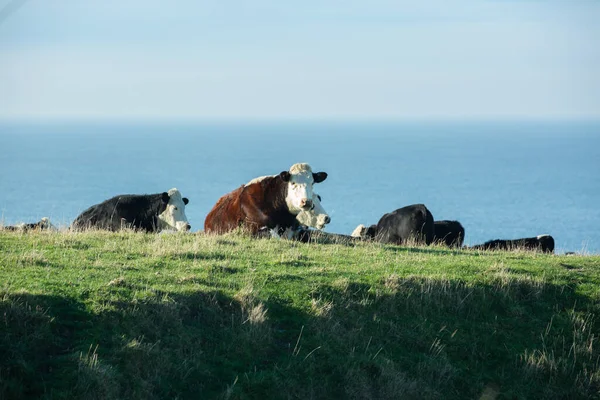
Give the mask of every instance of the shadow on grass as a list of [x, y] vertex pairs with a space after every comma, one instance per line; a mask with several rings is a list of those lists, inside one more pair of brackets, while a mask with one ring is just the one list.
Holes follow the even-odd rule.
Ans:
[[279, 265], [288, 267], [292, 267], [307, 268], [313, 266], [315, 263], [311, 261], [305, 260], [285, 260], [277, 263]]
[[441, 255], [455, 254], [460, 252], [462, 248], [446, 248], [439, 246], [431, 246], [399, 245], [380, 243], [375, 241], [356, 238], [348, 235], [331, 233], [319, 231], [310, 230], [310, 243], [325, 244], [338, 244], [353, 247], [360, 243], [369, 243], [382, 248], [396, 252], [404, 252], [419, 253]]
[[559, 265], [564, 268], [568, 270], [581, 270], [584, 269], [580, 266], [572, 265], [573, 264], [560, 263]]
[[209, 267], [209, 272], [213, 273], [222, 274], [235, 274], [240, 272], [240, 268], [234, 268], [223, 265], [213, 265]]
[[332, 233], [323, 231], [313, 230], [312, 229], [305, 233], [308, 237], [302, 237], [303, 241], [307, 241], [311, 243], [324, 244], [339, 244], [343, 245], [354, 246], [362, 241], [360, 238], [356, 238], [349, 235]]
[[194, 261], [195, 260], [200, 260], [204, 261], [207, 260], [222, 261], [226, 259], [230, 259], [234, 258], [230, 255], [226, 255], [222, 253], [216, 252], [204, 253], [206, 252], [180, 252], [178, 253], [173, 253], [171, 258], [177, 259]]
[[433, 247], [419, 246], [406, 246], [388, 245], [382, 245], [382, 247], [386, 249], [394, 252], [411, 253], [418, 253], [436, 255], [443, 255], [458, 254], [459, 251], [452, 249], [446, 249]]
[[[0, 315], [3, 319], [0, 334], [0, 398], [35, 398], [55, 392], [69, 393], [71, 383], [77, 378], [76, 366], [71, 359], [79, 342], [78, 332], [92, 328], [92, 320], [82, 304], [72, 299], [56, 296], [20, 294], [13, 296], [4, 295], [0, 302]], [[52, 379], [56, 370], [68, 374], [60, 379]]]
[[220, 245], [233, 246], [238, 246], [238, 243], [234, 241], [230, 240], [222, 239], [217, 239], [216, 242], [216, 244]]
[[588, 316], [596, 310], [588, 298], [577, 294], [574, 288], [526, 281], [499, 279], [488, 284], [471, 285], [464, 282], [423, 278], [401, 278], [391, 275], [375, 285], [349, 281], [314, 286], [314, 282], [294, 281], [306, 294], [293, 297], [279, 292], [264, 298], [250, 290], [231, 297], [219, 291], [182, 293], [162, 292], [145, 301], [133, 300], [125, 293], [115, 299], [102, 298], [93, 303], [57, 296], [22, 294], [2, 294], [0, 304], [0, 398], [117, 398], [140, 399], [167, 398], [478, 398], [486, 388], [493, 388], [505, 398], [590, 398], [599, 394], [598, 350], [591, 345], [599, 322]]

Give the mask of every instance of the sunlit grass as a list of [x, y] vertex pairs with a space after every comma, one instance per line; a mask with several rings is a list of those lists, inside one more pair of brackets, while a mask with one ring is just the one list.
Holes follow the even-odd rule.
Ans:
[[478, 398], [483, 395], [510, 398], [594, 398], [600, 396], [600, 353], [598, 346], [600, 295], [600, 256], [559, 256], [521, 251], [501, 252], [466, 251], [441, 247], [394, 246], [327, 238], [308, 244], [279, 240], [254, 240], [242, 235], [109, 233], [100, 231], [80, 233], [0, 233], [0, 398], [390, 398]]

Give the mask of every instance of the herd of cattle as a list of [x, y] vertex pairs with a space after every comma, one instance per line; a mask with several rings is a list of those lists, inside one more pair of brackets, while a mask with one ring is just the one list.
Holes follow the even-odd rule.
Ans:
[[[310, 240], [312, 229], [322, 230], [331, 220], [321, 204], [321, 197], [313, 191], [314, 184], [322, 182], [328, 177], [326, 172], [313, 172], [309, 164], [299, 163], [278, 174], [256, 178], [221, 197], [208, 214], [204, 223], [204, 232], [211, 234], [223, 234], [240, 228], [255, 236], [269, 236], [306, 241]], [[86, 209], [71, 223], [70, 230], [102, 229], [113, 231], [132, 229], [150, 232], [171, 231], [189, 231], [191, 227], [185, 214], [185, 207], [190, 201], [174, 188], [167, 192], [147, 195], [118, 195]], [[462, 247], [465, 234], [463, 226], [457, 221], [435, 221], [430, 211], [422, 203], [404, 207], [383, 215], [377, 224], [367, 226], [359, 225], [350, 236], [336, 235], [359, 240], [372, 240], [389, 244], [421, 243], [426, 245], [437, 243], [452, 247]], [[509, 240], [493, 240], [468, 248], [484, 250], [521, 248], [546, 252], [554, 252], [554, 239], [549, 234], [534, 237]], [[43, 218], [39, 223], [4, 226], [5, 230], [55, 229], [47, 218]]]

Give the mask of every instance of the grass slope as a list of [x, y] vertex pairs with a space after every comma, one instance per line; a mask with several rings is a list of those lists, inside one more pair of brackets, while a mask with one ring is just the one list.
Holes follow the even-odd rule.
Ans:
[[0, 398], [96, 399], [213, 398], [326, 398], [369, 399], [426, 398], [431, 399], [498, 398], [600, 398], [600, 352], [598, 347], [600, 296], [600, 256], [558, 256], [519, 252], [482, 252], [369, 244], [307, 244], [277, 240], [252, 240], [244, 236], [154, 235], [135, 233], [0, 233]]

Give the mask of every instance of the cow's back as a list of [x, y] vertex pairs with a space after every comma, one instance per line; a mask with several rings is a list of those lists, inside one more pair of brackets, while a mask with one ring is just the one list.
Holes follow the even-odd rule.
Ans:
[[255, 235], [264, 229], [271, 229], [278, 228], [282, 230], [289, 228], [296, 228], [299, 224], [295, 215], [289, 212], [285, 199], [285, 189], [287, 185], [279, 176], [268, 176], [256, 179], [221, 197], [206, 217], [204, 226], [205, 232], [221, 234], [228, 232], [240, 227]]
[[546, 234], [545, 235], [541, 235], [537, 237], [539, 244], [539, 246], [542, 252], [552, 253], [554, 252], [555, 244], [554, 238], [550, 235]]
[[432, 243], [434, 236], [434, 221], [431, 213], [424, 204], [415, 204], [398, 209], [390, 213], [385, 214], [379, 221], [377, 225], [377, 239], [382, 242], [387, 243], [401, 244], [409, 240], [415, 240], [418, 242], [423, 242], [428, 245]]
[[465, 233], [464, 227], [457, 221], [444, 220], [440, 221], [434, 221], [434, 241], [438, 241], [444, 244], [449, 247], [461, 247], [463, 243], [464, 239]]
[[554, 238], [550, 235], [541, 235], [536, 237], [524, 238], [509, 240], [497, 239], [488, 241], [482, 244], [472, 246], [471, 249], [480, 250], [503, 250], [507, 251], [514, 250], [531, 250], [552, 253], [555, 245]]
[[84, 230], [94, 228], [101, 229], [114, 230], [111, 224], [112, 216], [116, 213], [115, 206], [117, 203], [117, 197], [116, 197], [104, 201], [104, 202], [97, 204], [91, 206], [85, 210], [75, 219], [71, 225], [71, 228], [77, 230]]
[[151, 232], [157, 230], [157, 216], [160, 211], [159, 206], [159, 195], [119, 195], [92, 206], [81, 213], [74, 221], [71, 226], [76, 230], [83, 230], [93, 228], [116, 231], [126, 228], [130, 228], [143, 230]]
[[213, 207], [205, 219], [204, 226], [205, 232], [221, 234], [231, 231], [239, 227], [242, 222], [243, 218], [241, 214], [240, 197], [244, 189], [244, 185], [222, 196]]

